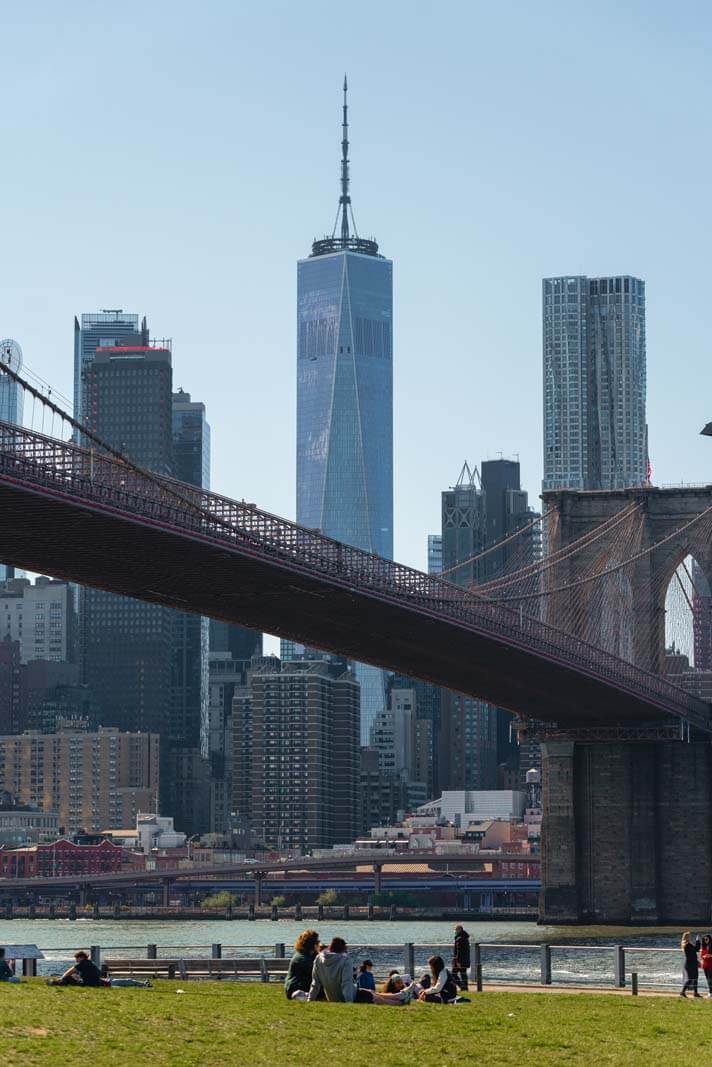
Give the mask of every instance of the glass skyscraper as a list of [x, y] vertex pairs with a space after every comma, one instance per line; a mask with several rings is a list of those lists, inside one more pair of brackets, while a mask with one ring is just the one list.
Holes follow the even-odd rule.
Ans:
[[543, 280], [544, 458], [544, 489], [618, 489], [647, 483], [648, 478], [648, 453], [646, 410], [645, 282], [630, 276], [591, 278], [583, 276], [564, 276]]
[[[331, 236], [314, 241], [311, 256], [298, 262], [297, 411], [297, 522], [357, 547], [392, 559], [393, 550], [393, 317], [392, 262], [379, 254], [377, 242], [357, 236], [349, 193], [348, 135], [346, 85], [344, 81], [341, 193], [336, 225]], [[356, 664], [354, 669], [361, 686], [361, 741], [367, 745], [371, 722], [385, 706], [385, 677], [381, 669]]]

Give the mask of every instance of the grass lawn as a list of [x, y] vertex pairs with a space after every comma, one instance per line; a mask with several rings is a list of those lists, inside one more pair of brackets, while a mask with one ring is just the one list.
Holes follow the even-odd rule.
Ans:
[[152, 989], [77, 990], [48, 988], [40, 979], [20, 986], [0, 985], [0, 1058], [2, 1062], [56, 1067], [83, 1062], [113, 1065], [200, 1065], [206, 1067], [219, 1064], [272, 1065], [322, 1064], [424, 1067], [458, 1064], [510, 1065], [559, 1063], [700, 1065], [712, 1055], [712, 1001], [671, 998], [635, 998], [593, 994], [497, 993], [472, 994], [472, 1004], [450, 1007], [415, 1004], [401, 1008], [343, 1005], [287, 1003], [280, 987], [254, 984], [157, 982]]

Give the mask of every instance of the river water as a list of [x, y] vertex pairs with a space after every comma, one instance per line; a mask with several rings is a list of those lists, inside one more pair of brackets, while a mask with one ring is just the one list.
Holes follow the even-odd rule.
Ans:
[[[679, 928], [549, 927], [526, 922], [473, 922], [466, 924], [472, 942], [482, 942], [483, 981], [539, 982], [541, 971], [541, 945], [552, 944], [552, 977], [554, 984], [614, 984], [614, 945], [625, 946], [625, 972], [638, 971], [641, 987], [675, 987], [681, 974], [680, 932]], [[104, 957], [146, 957], [148, 943], [156, 944], [159, 957], [185, 958], [210, 956], [212, 943], [221, 943], [223, 957], [273, 955], [276, 943], [284, 943], [288, 955], [296, 937], [306, 924], [292, 921], [193, 921], [31, 920], [0, 920], [0, 944], [37, 943], [47, 958], [39, 963], [39, 973], [58, 973], [78, 948], [100, 945]], [[449, 922], [365, 921], [342, 922], [334, 918], [317, 924], [323, 942], [338, 934], [345, 937], [354, 960], [371, 958], [377, 975], [405, 965], [404, 943], [414, 942], [416, 975], [423, 971], [428, 956], [438, 951], [448, 962], [451, 952], [453, 928]]]

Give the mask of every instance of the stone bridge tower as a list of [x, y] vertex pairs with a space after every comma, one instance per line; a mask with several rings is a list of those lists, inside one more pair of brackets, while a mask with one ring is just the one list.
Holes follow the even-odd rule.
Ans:
[[[709, 737], [680, 732], [678, 741], [669, 739], [675, 728], [656, 731], [612, 731], [611, 738], [595, 740], [583, 730], [542, 743], [544, 821], [540, 915], [541, 922], [646, 923], [709, 924], [712, 898], [712, 745]], [[635, 513], [556, 569], [556, 586], [567, 584], [599, 567], [622, 561], [659, 542], [663, 544], [614, 576], [550, 596], [549, 619], [578, 617], [588, 639], [646, 670], [662, 672], [665, 652], [665, 600], [668, 586], [682, 560], [692, 554], [709, 581], [712, 577], [711, 522], [688, 523], [712, 506], [711, 487], [676, 489], [635, 488], [617, 491], [559, 491], [544, 493], [545, 508], [556, 508], [548, 547], [555, 552], [635, 504]]]

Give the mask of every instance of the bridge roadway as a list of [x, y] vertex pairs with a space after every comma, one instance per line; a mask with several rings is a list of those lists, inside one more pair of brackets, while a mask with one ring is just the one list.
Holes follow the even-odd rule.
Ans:
[[16, 566], [290, 638], [486, 700], [522, 716], [569, 726], [634, 724], [683, 720], [712, 733], [711, 706], [668, 682], [557, 629], [432, 576], [361, 551], [244, 504], [137, 471], [116, 460], [0, 422], [0, 560]]
[[[509, 854], [483, 851], [466, 857], [435, 856], [430, 852], [413, 850], [406, 854], [364, 850], [362, 854], [315, 859], [310, 857], [278, 862], [244, 862], [239, 864], [207, 865], [145, 871], [125, 871], [114, 873], [91, 873], [52, 877], [10, 878], [0, 879], [0, 896], [18, 890], [35, 890], [89, 887], [96, 888], [120, 888], [124, 886], [149, 886], [188, 880], [203, 884], [234, 876], [233, 881], [254, 881], [256, 875], [266, 883], [268, 875], [320, 871], [326, 874], [332, 871], [365, 867], [374, 870], [385, 867], [413, 868], [426, 866], [434, 873], [455, 871], [462, 872], [482, 867], [488, 863], [524, 862], [532, 866], [540, 866], [540, 855]], [[273, 880], [284, 889], [289, 883], [285, 877]]]

